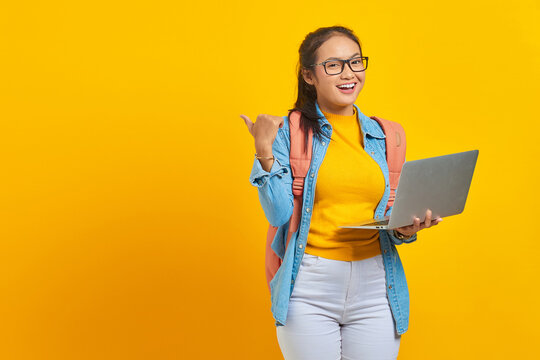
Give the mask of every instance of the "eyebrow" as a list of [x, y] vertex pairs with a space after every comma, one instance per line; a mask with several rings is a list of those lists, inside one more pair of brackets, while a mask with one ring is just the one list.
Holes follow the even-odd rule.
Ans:
[[[340, 58], [334, 57], [330, 57], [328, 58], [324, 61], [328, 60], [332, 60], [334, 59], [336, 60], [340, 60]], [[357, 52], [358, 53], [356, 53], [350, 56], [352, 57], [349, 58], [352, 58], [357, 55], [360, 55], [361, 57], [361, 54]]]

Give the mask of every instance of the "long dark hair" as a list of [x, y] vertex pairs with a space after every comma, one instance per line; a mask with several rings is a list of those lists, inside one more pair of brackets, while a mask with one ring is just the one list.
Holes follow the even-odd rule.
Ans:
[[303, 129], [307, 138], [309, 129], [313, 130], [313, 135], [320, 138], [327, 135], [322, 132], [319, 121], [321, 118], [317, 112], [315, 103], [317, 99], [317, 95], [315, 86], [306, 83], [302, 74], [302, 69], [312, 69], [311, 65], [315, 63], [316, 59], [316, 53], [319, 47], [332, 36], [337, 35], [344, 35], [357, 43], [360, 49], [362, 55], [362, 50], [361, 45], [357, 37], [352, 30], [342, 26], [333, 26], [329, 27], [322, 27], [308, 34], [300, 46], [299, 51], [299, 61], [297, 65], [298, 93], [294, 109], [288, 109], [289, 118], [292, 112], [297, 111], [301, 111], [300, 125]]

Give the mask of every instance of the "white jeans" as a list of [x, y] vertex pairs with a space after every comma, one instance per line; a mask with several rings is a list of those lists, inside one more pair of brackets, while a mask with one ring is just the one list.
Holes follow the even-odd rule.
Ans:
[[338, 261], [312, 255], [305, 253], [301, 263], [290, 300], [286, 325], [276, 327], [279, 344], [285, 360], [395, 360], [398, 354], [401, 336], [397, 334], [386, 293], [384, 264], [381, 255], [358, 261]]

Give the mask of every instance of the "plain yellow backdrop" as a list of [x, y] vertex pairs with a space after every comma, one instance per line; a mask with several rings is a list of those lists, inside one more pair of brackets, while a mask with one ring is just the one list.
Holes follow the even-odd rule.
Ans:
[[407, 131], [409, 160], [479, 148], [479, 157], [465, 212], [421, 233], [416, 243], [399, 246], [411, 292], [410, 330], [402, 337], [399, 359], [537, 359], [539, 312], [540, 240], [537, 216], [540, 101], [539, 1], [325, 1], [293, 2], [209, 1], [183, 4], [177, 1], [50, 1], [3, 2], [0, 6], [0, 359], [280, 359], [264, 274], [264, 244], [267, 225], [255, 189], [248, 181], [255, 149], [240, 114], [254, 118], [260, 113], [285, 116], [295, 100], [295, 72], [299, 46], [306, 34], [321, 26], [344, 25], [355, 30], [370, 61], [365, 85], [356, 103], [365, 115], [375, 115], [402, 123]]

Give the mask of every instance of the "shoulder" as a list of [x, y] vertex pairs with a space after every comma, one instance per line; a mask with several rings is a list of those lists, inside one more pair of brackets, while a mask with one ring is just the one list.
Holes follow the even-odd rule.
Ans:
[[[369, 117], [363, 114], [358, 114], [365, 132], [369, 135], [376, 138], [385, 138], [385, 133], [383, 128], [379, 122], [375, 119], [371, 117]], [[376, 118], [380, 119], [382, 118], [378, 117]], [[384, 119], [381, 120], [385, 121]]]
[[290, 132], [288, 115], [284, 115], [283, 117], [282, 115], [283, 121], [283, 125], [279, 128], [278, 129], [273, 145], [274, 148], [280, 148], [284, 151], [289, 151], [290, 145]]
[[282, 138], [280, 140], [286, 142], [284, 143], [288, 143], [290, 140], [290, 131], [289, 114], [282, 116], [283, 120], [284, 118], [283, 124], [278, 130], [277, 137], [278, 137]]
[[279, 130], [282, 130], [280, 131], [289, 133], [289, 114], [282, 116], [284, 120], [283, 125]]

